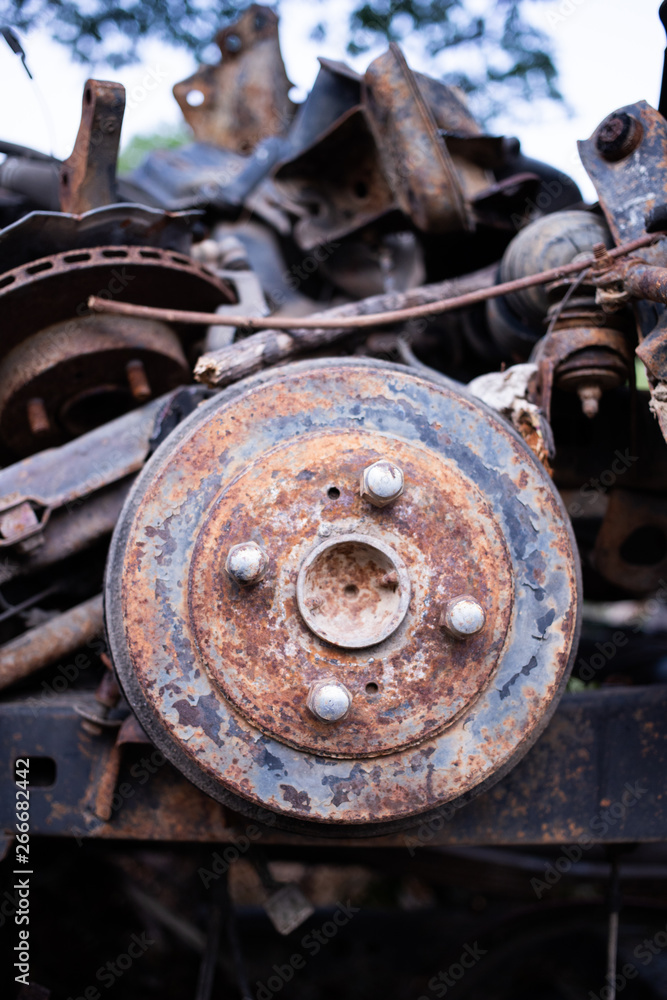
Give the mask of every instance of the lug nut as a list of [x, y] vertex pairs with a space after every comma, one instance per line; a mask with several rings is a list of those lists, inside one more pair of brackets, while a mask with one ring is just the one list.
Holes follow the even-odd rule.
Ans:
[[376, 506], [382, 508], [399, 498], [404, 490], [404, 478], [402, 470], [393, 462], [383, 459], [372, 464], [364, 469], [360, 481], [360, 493], [362, 498], [366, 499]]
[[265, 577], [269, 564], [269, 558], [265, 551], [254, 541], [248, 541], [233, 546], [228, 553], [225, 565], [225, 569], [230, 578], [241, 586], [248, 586], [256, 584]]
[[440, 624], [453, 638], [465, 639], [473, 636], [481, 632], [485, 624], [485, 611], [476, 599], [468, 595], [463, 595], [447, 602], [441, 616]]
[[329, 723], [337, 722], [346, 716], [351, 706], [352, 698], [350, 693], [344, 685], [334, 681], [319, 681], [312, 684], [309, 690], [307, 701], [307, 707], [315, 717], [321, 721]]

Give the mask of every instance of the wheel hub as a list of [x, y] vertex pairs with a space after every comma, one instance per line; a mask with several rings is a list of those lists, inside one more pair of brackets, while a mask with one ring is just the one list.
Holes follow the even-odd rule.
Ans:
[[[227, 390], [198, 410], [164, 443], [141, 475], [114, 537], [108, 578], [107, 615], [113, 657], [127, 696], [152, 738], [190, 778], [214, 796], [250, 813], [260, 806], [276, 811], [284, 824], [342, 824], [351, 834], [387, 828], [488, 784], [519, 758], [547, 721], [563, 683], [576, 628], [577, 569], [569, 528], [549, 479], [520, 440], [498, 417], [464, 394], [396, 367], [356, 361], [288, 366]], [[381, 461], [400, 471], [402, 488], [378, 507], [364, 485], [364, 472]], [[229, 571], [229, 553], [248, 546], [258, 551], [263, 572], [238, 580]]]

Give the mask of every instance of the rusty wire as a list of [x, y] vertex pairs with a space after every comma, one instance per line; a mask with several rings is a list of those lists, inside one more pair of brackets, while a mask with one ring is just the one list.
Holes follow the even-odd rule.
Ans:
[[[313, 316], [307, 317], [255, 317], [224, 315], [225, 325], [241, 327], [254, 330], [269, 329], [283, 330], [334, 329], [353, 329], [398, 323], [421, 317], [437, 315], [503, 295], [555, 281], [590, 268], [595, 261], [592, 256], [589, 260], [579, 261], [522, 278], [435, 302], [386, 312], [352, 317], [329, 318]], [[159, 320], [169, 323], [182, 323], [202, 325], [220, 324], [220, 314], [149, 307], [92, 296], [88, 300], [88, 306], [92, 311]], [[618, 258], [644, 247], [650, 246], [664, 238], [664, 234], [645, 234], [645, 235], [609, 251], [609, 257]]]

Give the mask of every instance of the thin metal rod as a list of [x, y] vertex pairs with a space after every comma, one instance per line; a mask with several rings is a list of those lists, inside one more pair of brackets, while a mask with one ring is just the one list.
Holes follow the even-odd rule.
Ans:
[[30, 608], [46, 597], [50, 596], [62, 589], [62, 582], [57, 582], [38, 593], [32, 595], [19, 604], [9, 607], [0, 614], [0, 623], [13, 617]]
[[[592, 266], [594, 259], [592, 255], [587, 259], [501, 284], [430, 303], [375, 314], [334, 318], [314, 315], [307, 317], [250, 317], [239, 315], [227, 315], [223, 317], [225, 325], [255, 330], [271, 329], [282, 330], [354, 329], [405, 322], [411, 319], [436, 315], [483, 302], [489, 299], [558, 280], [572, 274], [576, 274]], [[222, 317], [218, 314], [149, 307], [92, 296], [88, 299], [88, 306], [94, 312], [130, 316], [167, 322], [200, 325], [220, 325]], [[660, 241], [666, 234], [645, 235], [609, 251], [609, 257], [617, 258]]]
[[614, 857], [611, 863], [610, 890], [609, 915], [607, 950], [607, 986], [608, 1000], [616, 1000], [616, 976], [620, 902], [620, 887], [618, 857]]
[[221, 922], [221, 909], [219, 905], [212, 904], [210, 911], [205, 949], [200, 965], [195, 995], [195, 1000], [211, 1000], [220, 942]]

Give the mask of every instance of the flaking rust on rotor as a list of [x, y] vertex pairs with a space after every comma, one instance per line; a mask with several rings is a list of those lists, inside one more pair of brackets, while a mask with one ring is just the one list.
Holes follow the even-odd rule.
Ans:
[[[371, 834], [375, 822], [384, 830], [489, 785], [522, 755], [546, 723], [564, 683], [577, 621], [578, 580], [571, 535], [548, 477], [512, 431], [473, 399], [389, 365], [342, 361], [293, 365], [227, 390], [184, 422], [142, 475], [113, 542], [108, 580], [107, 617], [114, 660], [129, 700], [153, 740], [188, 777], [213, 796], [251, 814], [264, 807], [276, 812], [282, 825]], [[358, 651], [338, 649], [316, 637], [299, 616], [294, 595], [299, 567], [311, 547], [340, 530], [359, 530], [360, 523], [392, 547], [400, 546], [414, 588], [405, 622], [389, 640], [366, 650], [357, 675]], [[462, 578], [467, 575], [489, 612], [487, 630], [464, 642], [443, 637], [431, 605], [455, 582], [457, 594], [475, 592]], [[359, 468], [385, 453], [405, 470], [406, 492], [390, 508], [361, 508], [357, 490]], [[238, 531], [267, 548], [271, 558], [269, 573], [255, 588], [234, 590], [220, 563]], [[319, 675], [334, 678], [344, 662], [348, 673], [338, 678], [354, 694], [350, 714], [334, 725], [300, 717], [311, 681]], [[468, 526], [448, 555], [443, 514], [463, 520], [456, 504], [457, 477], [480, 493], [480, 518], [488, 517], [487, 535]], [[432, 654], [429, 677], [414, 674], [420, 648], [408, 645], [419, 628], [443, 664]], [[383, 726], [395, 730], [390, 740], [380, 724], [384, 681], [396, 697]], [[467, 550], [500, 533], [478, 568]], [[459, 679], [472, 685], [456, 709]], [[251, 629], [240, 623], [246, 596], [255, 602], [245, 610]], [[444, 700], [437, 709], [429, 704], [440, 685]], [[286, 643], [282, 661], [276, 655], [276, 635]], [[501, 571], [503, 545], [511, 575]], [[483, 662], [475, 679], [475, 648]], [[307, 452], [313, 435], [321, 447]], [[445, 721], [447, 697], [454, 715]], [[296, 447], [299, 460], [285, 461]]]

